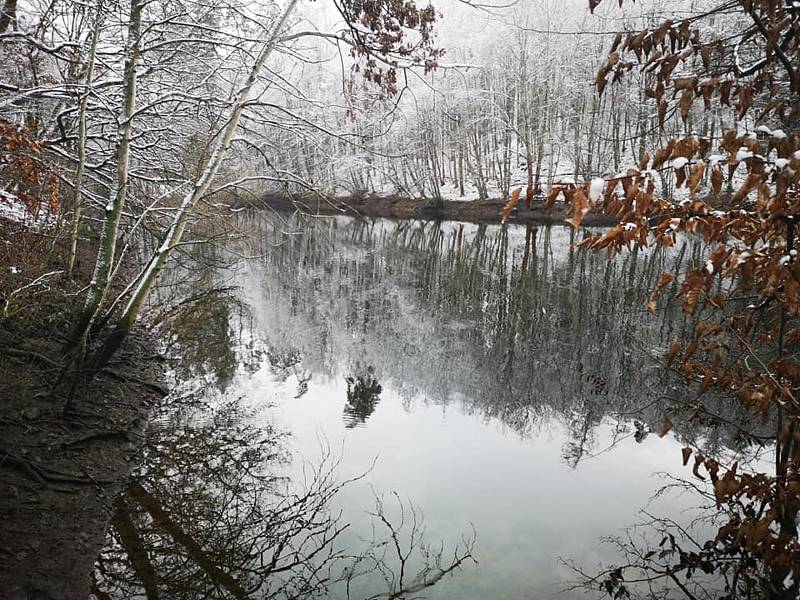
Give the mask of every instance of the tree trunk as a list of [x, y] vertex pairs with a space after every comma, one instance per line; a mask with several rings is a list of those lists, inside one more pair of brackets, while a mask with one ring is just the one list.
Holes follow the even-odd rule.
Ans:
[[114, 263], [119, 224], [126, 198], [129, 174], [130, 150], [133, 129], [132, 122], [136, 107], [137, 72], [141, 50], [139, 45], [140, 41], [144, 0], [131, 0], [123, 90], [123, 106], [120, 117], [116, 155], [116, 177], [113, 193], [105, 208], [106, 215], [100, 237], [99, 246], [94, 272], [82, 314], [77, 323], [70, 341], [70, 349], [76, 348], [83, 354], [89, 332], [106, 297], [109, 283], [109, 276]]
[[96, 54], [102, 23], [102, 13], [104, 0], [97, 0], [95, 20], [89, 51], [89, 58], [85, 78], [85, 88], [80, 100], [78, 130], [78, 164], [74, 187], [75, 204], [73, 212], [67, 264], [67, 276], [71, 277], [74, 268], [82, 207], [82, 184], [86, 161], [87, 107], [94, 75]]
[[151, 257], [126, 307], [117, 322], [113, 331], [105, 341], [94, 362], [96, 369], [105, 365], [124, 340], [139, 314], [148, 294], [157, 280], [169, 254], [180, 242], [189, 217], [195, 205], [206, 194], [224, 159], [238, 127], [239, 121], [261, 70], [277, 44], [278, 36], [297, 4], [298, 0], [289, 0], [281, 15], [274, 24], [270, 33], [250, 71], [244, 84], [237, 93], [227, 124], [202, 173], [191, 191], [186, 194], [158, 248]]

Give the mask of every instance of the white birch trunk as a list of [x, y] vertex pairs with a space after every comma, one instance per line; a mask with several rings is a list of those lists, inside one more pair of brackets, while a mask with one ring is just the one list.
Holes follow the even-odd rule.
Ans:
[[116, 323], [115, 329], [106, 341], [98, 357], [97, 364], [104, 364], [117, 349], [135, 321], [150, 291], [157, 280], [171, 250], [179, 244], [189, 217], [196, 204], [207, 192], [222, 163], [234, 137], [240, 119], [259, 74], [279, 40], [279, 35], [299, 0], [289, 0], [273, 26], [268, 37], [252, 67], [244, 84], [237, 93], [224, 130], [193, 188], [186, 194], [158, 248], [151, 257], [130, 299]]
[[77, 325], [72, 339], [73, 343], [83, 348], [90, 330], [107, 293], [110, 273], [114, 262], [119, 224], [125, 203], [128, 186], [131, 141], [133, 130], [132, 121], [136, 108], [137, 71], [141, 53], [140, 42], [144, 0], [131, 0], [130, 14], [123, 88], [124, 99], [118, 127], [118, 139], [116, 153], [116, 174], [113, 192], [105, 208], [106, 215], [101, 232], [95, 269], [86, 299], [83, 313]]
[[74, 192], [75, 198], [75, 205], [72, 218], [70, 242], [67, 264], [67, 275], [71, 276], [73, 271], [76, 257], [77, 242], [82, 210], [82, 184], [86, 161], [87, 107], [94, 75], [97, 48], [102, 24], [102, 13], [104, 6], [104, 0], [97, 0], [96, 7], [96, 14], [89, 51], [89, 57], [85, 79], [84, 90], [81, 97], [79, 108], [78, 137], [78, 165], [76, 175]]

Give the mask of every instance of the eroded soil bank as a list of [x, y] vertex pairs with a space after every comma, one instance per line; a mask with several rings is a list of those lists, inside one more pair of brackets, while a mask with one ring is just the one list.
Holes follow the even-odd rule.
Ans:
[[85, 377], [73, 386], [71, 375], [63, 370], [62, 348], [66, 339], [67, 309], [71, 296], [91, 273], [91, 247], [84, 248], [79, 274], [69, 283], [55, 274], [45, 279], [47, 286], [35, 288], [36, 295], [24, 296], [31, 288], [12, 296], [16, 286], [42, 271], [58, 271], [63, 257], [57, 241], [46, 233], [34, 233], [17, 223], [0, 220], [0, 263], [4, 272], [0, 280], [1, 299], [11, 309], [0, 320], [0, 531], [0, 596], [5, 600], [86, 600], [91, 592], [93, 564], [104, 543], [115, 502], [138, 460], [150, 406], [164, 395], [160, 363], [152, 342], [139, 332], [108, 367], [89, 380]]
[[[283, 211], [290, 210], [299, 210], [307, 214], [363, 216], [402, 219], [425, 219], [462, 221], [474, 223], [501, 223], [504, 204], [502, 200], [444, 201], [439, 203], [429, 200], [403, 198], [399, 196], [367, 195], [331, 197], [327, 198], [305, 194], [288, 195], [280, 193], [262, 195], [258, 200], [271, 209]], [[560, 205], [550, 214], [539, 201], [535, 201], [531, 209], [526, 208], [523, 200], [509, 219], [511, 223], [562, 224], [568, 215], [564, 207]], [[584, 226], [609, 226], [618, 222], [614, 216], [589, 212], [583, 220]], [[252, 201], [238, 200], [237, 206], [254, 205]]]

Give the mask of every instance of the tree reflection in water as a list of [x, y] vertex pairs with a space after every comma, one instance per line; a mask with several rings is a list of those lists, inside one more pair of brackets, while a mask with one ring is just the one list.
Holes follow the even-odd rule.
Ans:
[[[573, 247], [583, 234], [559, 227], [508, 227], [428, 222], [363, 221], [352, 219], [328, 219], [302, 223], [305, 233], [286, 235], [286, 225], [257, 215], [242, 221], [258, 232], [240, 252], [265, 256], [249, 270], [246, 302], [255, 310], [256, 335], [274, 349], [291, 348], [302, 361], [304, 372], [330, 379], [351, 376], [349, 365], [368, 360], [383, 389], [389, 387], [410, 404], [420, 401], [445, 406], [457, 400], [464, 411], [495, 420], [523, 436], [534, 435], [543, 424], [556, 420], [571, 432], [561, 456], [572, 467], [598, 451], [594, 433], [605, 422], [615, 426], [618, 438], [644, 439], [649, 431], [661, 432], [664, 415], [668, 413], [678, 435], [714, 454], [721, 449], [746, 447], [753, 424], [734, 405], [719, 405], [706, 421], [698, 420], [697, 407], [659, 362], [650, 358], [664, 351], [671, 340], [693, 326], [671, 302], [676, 283], [662, 295], [667, 307], [652, 318], [642, 304], [662, 272], [684, 270], [699, 261], [701, 242], [682, 241], [675, 250], [636, 251], [613, 259]], [[353, 403], [345, 404], [345, 423], [352, 427]]]
[[365, 424], [367, 419], [374, 411], [380, 399], [382, 387], [374, 376], [374, 369], [371, 365], [363, 369], [364, 373], [358, 373], [362, 370], [359, 364], [353, 374], [344, 378], [347, 384], [347, 402], [343, 411], [345, 427], [350, 428]]
[[[396, 521], [379, 499], [374, 513], [376, 537], [362, 549], [344, 548], [337, 541], [348, 526], [330, 507], [333, 500], [351, 481], [337, 480], [337, 460], [328, 452], [318, 466], [305, 468], [303, 480], [291, 482], [277, 473], [288, 458], [281, 449], [282, 434], [267, 426], [252, 425], [259, 420], [236, 399], [210, 403], [187, 397], [173, 399], [161, 408], [157, 426], [148, 439], [144, 468], [131, 478], [126, 493], [117, 502], [107, 546], [96, 564], [94, 594], [97, 599], [130, 598], [143, 591], [147, 599], [272, 598], [312, 598], [327, 594], [334, 586], [366, 590], [361, 597], [378, 597], [370, 586], [359, 587], [361, 579], [373, 573], [394, 574], [378, 594], [398, 598], [431, 586], [472, 558], [473, 539], [465, 537], [451, 555], [445, 555], [442, 548], [427, 544], [420, 518], [409, 503], [400, 503], [400, 518]], [[387, 552], [387, 540], [409, 539], [394, 551]]]
[[[203, 384], [185, 393], [169, 397], [162, 405], [146, 440], [143, 467], [131, 478], [125, 494], [117, 500], [106, 547], [95, 566], [93, 593], [98, 600], [132, 598], [143, 594], [148, 600], [163, 598], [181, 600], [224, 598], [308, 598], [324, 596], [337, 586], [344, 588], [343, 596], [360, 589], [362, 597], [403, 597], [431, 586], [472, 559], [473, 538], [464, 538], [451, 555], [445, 555], [442, 547], [427, 544], [422, 524], [410, 503], [400, 503], [400, 519], [396, 521], [378, 498], [374, 514], [376, 536], [359, 550], [339, 544], [340, 535], [349, 527], [331, 507], [333, 500], [354, 479], [341, 481], [337, 475], [338, 460], [328, 451], [317, 465], [304, 467], [302, 481], [291, 481], [280, 473], [290, 458], [281, 445], [285, 434], [266, 424], [254, 410], [245, 408], [240, 397], [228, 397], [222, 390], [228, 380], [223, 376], [215, 388]], [[375, 404], [380, 388], [376, 381], [358, 377], [354, 384], [353, 407], [360, 419], [369, 416], [364, 402]], [[297, 365], [292, 359], [246, 344], [240, 338], [231, 351], [266, 353], [277, 375]], [[402, 535], [410, 542], [387, 553], [387, 540], [396, 540]], [[361, 583], [377, 572], [385, 583], [376, 596], [373, 578], [366, 585]], [[225, 351], [204, 354], [225, 362], [231, 360]], [[221, 371], [211, 361], [207, 363], [218, 376]], [[405, 514], [411, 514], [416, 518], [406, 522]], [[213, 330], [218, 323], [205, 321]], [[202, 320], [194, 324], [202, 330]]]
[[[336, 462], [330, 456], [301, 483], [281, 479], [281, 433], [252, 425], [259, 421], [237, 402], [209, 389], [224, 386], [235, 375], [264, 369], [278, 382], [295, 382], [299, 399], [317, 382], [345, 378], [348, 393], [341, 399], [344, 427], [368, 426], [385, 388], [400, 396], [410, 408], [417, 401], [444, 406], [457, 401], [463, 411], [496, 421], [523, 437], [556, 420], [567, 431], [560, 458], [571, 467], [604, 450], [595, 439], [600, 425], [612, 423], [617, 440], [631, 436], [641, 442], [669, 415], [676, 434], [713, 453], [726, 448], [743, 448], [755, 426], [730, 406], [718, 406], [704, 423], [697, 407], [647, 355], [657, 353], [684, 328], [692, 327], [673, 306], [659, 312], [658, 321], [646, 316], [641, 304], [661, 272], [683, 270], [698, 260], [698, 247], [685, 241], [673, 252], [640, 252], [610, 260], [572, 247], [581, 235], [562, 229], [331, 220], [304, 224], [305, 234], [285, 236], [286, 224], [250, 216], [239, 224], [255, 233], [236, 254], [265, 256], [235, 283], [250, 288], [238, 290], [225, 278], [236, 269], [211, 267], [187, 296], [202, 301], [227, 303], [228, 308], [187, 306], [164, 319], [162, 327], [182, 355], [183, 376], [198, 381], [205, 392], [167, 405], [147, 447], [147, 461], [114, 515], [111, 541], [97, 568], [97, 597], [125, 598], [142, 589], [148, 598], [299, 597], [326, 594], [332, 585], [361, 590], [352, 580], [367, 571], [384, 575], [391, 598], [404, 589], [420, 590], [469, 558], [472, 546], [468, 539], [451, 558], [422, 544], [413, 510], [394, 510], [392, 521], [379, 501], [375, 525], [389, 535], [405, 516], [417, 559], [377, 538], [361, 553], [336, 548], [344, 525], [328, 508], [341, 489], [334, 476]], [[231, 292], [207, 294], [203, 290], [228, 288]], [[399, 579], [399, 568], [418, 577]], [[204, 338], [204, 324], [215, 330]], [[352, 596], [370, 597], [372, 590]]]

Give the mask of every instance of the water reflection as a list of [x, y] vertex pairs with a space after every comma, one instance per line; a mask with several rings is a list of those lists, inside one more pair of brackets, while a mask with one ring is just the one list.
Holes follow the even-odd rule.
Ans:
[[[272, 472], [276, 463], [287, 458], [280, 451], [281, 436], [268, 427], [247, 425], [252, 416], [236, 401], [185, 396], [173, 397], [160, 408], [158, 418], [148, 437], [144, 467], [131, 478], [126, 493], [118, 500], [113, 518], [110, 543], [97, 562], [95, 594], [98, 598], [131, 598], [141, 589], [147, 598], [249, 597], [257, 589], [268, 595], [271, 577], [276, 569], [293, 562], [292, 553], [280, 550], [293, 535], [292, 522], [301, 516], [310, 519], [308, 534], [312, 543], [317, 530], [336, 532], [335, 522], [318, 493], [282, 499], [283, 479]], [[294, 576], [299, 580], [310, 579], [302, 563]], [[260, 557], [275, 558], [265, 562]], [[328, 488], [322, 484], [320, 494]]]
[[347, 385], [347, 402], [344, 407], [343, 416], [346, 429], [365, 424], [370, 415], [374, 412], [379, 401], [382, 388], [373, 374], [375, 369], [371, 366], [367, 366], [363, 374], [358, 374], [359, 368], [356, 369], [356, 373], [345, 378]]
[[[676, 306], [669, 306], [655, 318], [645, 312], [642, 302], [664, 270], [679, 271], [695, 260], [700, 246], [685, 242], [675, 251], [634, 252], [615, 260], [574, 249], [575, 233], [565, 228], [506, 228], [478, 225], [333, 219], [303, 224], [309, 234], [286, 235], [286, 225], [258, 221], [258, 243], [248, 246], [247, 253], [266, 255], [244, 280], [247, 303], [254, 307], [260, 335], [271, 348], [292, 353], [310, 374], [329, 379], [349, 376], [347, 365], [368, 361], [376, 379], [399, 394], [410, 409], [415, 401], [444, 406], [456, 400], [465, 411], [499, 421], [521, 435], [533, 435], [541, 424], [557, 417], [572, 432], [563, 457], [574, 466], [594, 447], [592, 432], [607, 416], [619, 420], [620, 434], [642, 437], [649, 431], [660, 431], [672, 387], [660, 364], [647, 358], [658, 353], [688, 324]], [[737, 443], [737, 428], [695, 431], [685, 420], [689, 410], [672, 401], [670, 418], [686, 436], [702, 437], [710, 451]], [[344, 414], [360, 414], [347, 394]], [[730, 408], [721, 407], [722, 413], [736, 420]], [[663, 297], [674, 296], [676, 283]], [[639, 419], [640, 428], [633, 430], [633, 418]]]
[[241, 300], [238, 287], [228, 271], [232, 266], [230, 259], [222, 249], [212, 244], [189, 245], [163, 277], [162, 284], [155, 291], [150, 321], [155, 325], [160, 340], [164, 343], [163, 352], [171, 362], [176, 380], [185, 382], [202, 380], [207, 384], [224, 391], [230, 384], [236, 374], [244, 368], [251, 372], [261, 366], [261, 349], [246, 344], [247, 331], [252, 327], [247, 306]]
[[[115, 503], [108, 543], [96, 564], [92, 594], [99, 600], [141, 597], [195, 600], [218, 598], [257, 599], [276, 598], [298, 600], [349, 594], [357, 589], [363, 598], [392, 597], [403, 598], [428, 587], [470, 560], [474, 539], [466, 537], [445, 556], [444, 546], [429, 544], [421, 517], [410, 503], [402, 501], [388, 510], [379, 498], [373, 509], [373, 540], [343, 545], [339, 539], [349, 526], [334, 507], [335, 500], [353, 480], [342, 479], [333, 453], [303, 470], [303, 477], [290, 481], [280, 470], [289, 458], [283, 449], [283, 434], [263, 422], [238, 399], [206, 393], [174, 396], [161, 407], [158, 421], [148, 435], [144, 465], [130, 480], [124, 493]], [[400, 544], [395, 553], [385, 550], [390, 539]]]
[[[471, 521], [478, 529], [482, 564], [479, 575], [465, 574], [425, 594], [436, 598], [551, 597], [570, 573], [558, 567], [559, 555], [595, 564], [610, 557], [597, 547], [598, 538], [630, 523], [654, 491], [653, 472], [680, 466], [681, 437], [712, 451], [743, 446], [743, 418], [733, 407], [716, 406], [726, 425], [698, 422], [697, 408], [656, 361], [648, 359], [693, 324], [669, 303], [654, 318], [644, 311], [643, 300], [663, 271], [681, 271], [698, 260], [700, 247], [685, 241], [674, 251], [635, 252], [614, 260], [574, 249], [580, 236], [569, 229], [334, 219], [286, 222], [258, 215], [244, 217], [235, 226], [248, 235], [228, 249], [198, 245], [172, 273], [173, 284], [162, 289], [160, 325], [176, 356], [175, 372], [196, 403], [168, 406], [148, 450], [148, 460], [114, 516], [113, 541], [99, 566], [98, 597], [123, 597], [143, 587], [149, 599], [169, 589], [169, 598], [237, 597], [236, 586], [261, 598], [286, 590], [345, 599], [347, 590], [334, 592], [329, 548], [351, 555], [370, 529], [363, 512], [372, 509], [372, 492], [408, 495], [424, 507], [436, 539], [457, 540]], [[323, 438], [335, 444], [346, 440], [342, 462], [305, 480], [300, 457], [312, 455]], [[359, 477], [379, 454], [381, 458], [360, 484], [342, 490], [336, 477]], [[672, 435], [659, 439], [665, 413], [675, 425]], [[281, 418], [292, 437], [284, 439], [271, 424]], [[285, 553], [302, 539], [308, 540], [301, 553]], [[685, 502], [670, 502], [674, 514], [687, 507]], [[290, 466], [284, 444], [296, 453]], [[338, 522], [355, 523], [339, 532]]]

